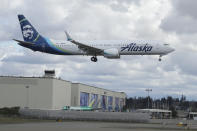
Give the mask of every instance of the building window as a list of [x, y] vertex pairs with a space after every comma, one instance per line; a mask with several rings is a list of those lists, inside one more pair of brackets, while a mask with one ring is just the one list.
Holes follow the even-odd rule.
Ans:
[[108, 111], [112, 111], [113, 110], [112, 105], [113, 101], [113, 97], [112, 96], [108, 96]]
[[80, 93], [80, 106], [88, 106], [89, 104], [89, 93], [81, 92]]
[[92, 106], [94, 108], [98, 108], [98, 94], [92, 94], [91, 97], [90, 106]]
[[117, 96], [115, 99], [115, 111], [118, 112], [119, 110], [119, 98]]
[[106, 110], [106, 101], [107, 97], [105, 95], [101, 95], [101, 106], [102, 110]]

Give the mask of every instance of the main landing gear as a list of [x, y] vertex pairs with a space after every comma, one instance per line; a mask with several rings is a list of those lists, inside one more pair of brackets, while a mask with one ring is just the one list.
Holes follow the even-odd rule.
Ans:
[[94, 56], [92, 58], [91, 56], [91, 61], [96, 62], [97, 62], [97, 58], [98, 57]]
[[162, 60], [161, 57], [163, 56], [160, 55], [158, 60], [161, 61]]

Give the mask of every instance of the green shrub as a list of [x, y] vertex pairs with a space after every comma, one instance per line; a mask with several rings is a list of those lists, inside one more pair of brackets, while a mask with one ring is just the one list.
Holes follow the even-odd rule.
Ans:
[[0, 108], [0, 114], [3, 115], [9, 115], [7, 116], [14, 115], [19, 115], [19, 111], [20, 107], [13, 107], [7, 108], [9, 107], [3, 107], [5, 108]]

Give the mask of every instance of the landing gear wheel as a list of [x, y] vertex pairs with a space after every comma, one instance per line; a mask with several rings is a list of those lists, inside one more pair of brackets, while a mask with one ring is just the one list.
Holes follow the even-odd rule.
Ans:
[[94, 60], [94, 62], [97, 62], [97, 57], [95, 57]]
[[96, 62], [97, 62], [97, 58], [95, 57], [91, 57], [91, 61]]
[[91, 57], [91, 61], [94, 61], [94, 57]]
[[163, 60], [160, 58], [163, 56], [159, 56], [159, 61]]

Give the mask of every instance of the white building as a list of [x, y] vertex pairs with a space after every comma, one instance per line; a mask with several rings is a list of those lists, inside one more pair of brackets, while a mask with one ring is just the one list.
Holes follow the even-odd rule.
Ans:
[[33, 108], [40, 109], [61, 109], [63, 105], [68, 105], [68, 107], [71, 103], [70, 101], [71, 93], [71, 83], [67, 81], [60, 80], [52, 78], [24, 77], [0, 77], [0, 107], [7, 107], [16, 106]]
[[153, 119], [165, 119], [172, 118], [172, 111], [171, 110], [157, 109], [138, 109], [137, 112], [148, 113], [150, 114], [150, 118]]
[[103, 108], [103, 110], [116, 111], [120, 111], [125, 104], [126, 93], [120, 92], [116, 92], [83, 84], [79, 83], [74, 83], [67, 81], [50, 77], [10, 77], [0, 76], [0, 108], [5, 107], [10, 107], [19, 106], [23, 108], [26, 107], [34, 109], [53, 109], [51, 110], [57, 109], [57, 110], [61, 109], [65, 106], [88, 106], [93, 100], [94, 102], [93, 107]]

